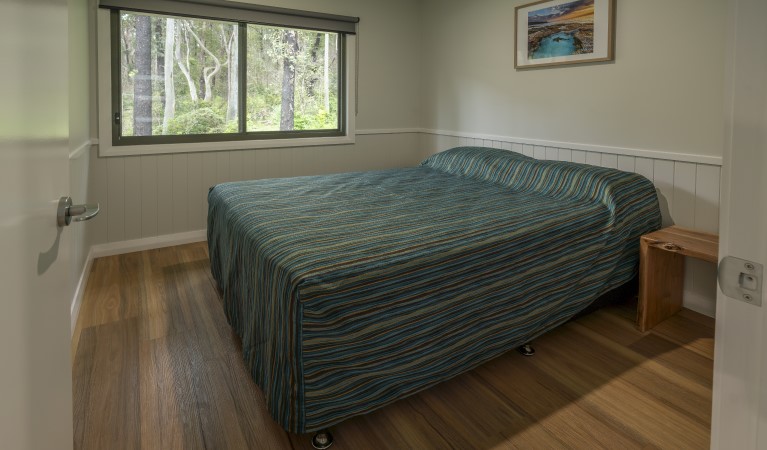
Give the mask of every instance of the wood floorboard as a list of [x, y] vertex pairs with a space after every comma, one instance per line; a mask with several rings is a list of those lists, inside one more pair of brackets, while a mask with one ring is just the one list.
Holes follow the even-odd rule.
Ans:
[[[332, 428], [335, 450], [382, 449], [514, 449], [520, 448], [647, 449], [708, 449], [710, 423], [714, 320], [685, 310], [644, 334], [635, 329], [636, 302], [628, 302], [603, 308], [536, 339], [534, 358], [511, 352], [455, 378], [366, 415], [355, 417]], [[74, 448], [79, 449], [311, 449], [311, 435], [288, 434], [272, 420], [260, 389], [255, 385], [241, 357], [241, 348], [224, 315], [219, 295], [211, 275], [205, 242], [96, 259], [93, 264], [73, 340]]]

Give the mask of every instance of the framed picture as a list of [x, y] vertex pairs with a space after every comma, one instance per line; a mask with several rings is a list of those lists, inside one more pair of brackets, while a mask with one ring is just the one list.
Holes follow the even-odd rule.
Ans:
[[614, 39], [614, 0], [543, 0], [517, 7], [515, 11], [516, 20], [515, 47], [515, 68], [519, 69], [537, 67], [613, 60]]

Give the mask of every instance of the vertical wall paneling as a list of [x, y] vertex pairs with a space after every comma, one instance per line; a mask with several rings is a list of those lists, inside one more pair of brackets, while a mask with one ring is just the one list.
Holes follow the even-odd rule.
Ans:
[[572, 162], [584, 164], [586, 163], [586, 152], [581, 150], [572, 150], [571, 154], [572, 160]]
[[601, 159], [601, 166], [604, 167], [610, 168], [617, 169], [618, 165], [618, 156], [613, 154], [602, 154]]
[[675, 162], [673, 182], [674, 188], [674, 202], [671, 210], [671, 214], [676, 224], [684, 227], [695, 228], [695, 219], [696, 165], [692, 163]]
[[216, 173], [215, 184], [226, 182], [230, 180], [230, 151], [220, 151], [215, 153], [216, 161]]
[[112, 242], [125, 240], [125, 173], [124, 166], [125, 158], [110, 158], [107, 162], [107, 198], [107, 202], [112, 205], [107, 218], [108, 222], [108, 239]]
[[661, 211], [663, 214], [663, 227], [673, 225], [672, 215], [674, 200], [674, 161], [654, 160], [654, 183], [659, 192], [659, 199]]
[[243, 171], [242, 175], [244, 180], [252, 180], [256, 178], [256, 173], [255, 160], [256, 150], [248, 150], [243, 152], [242, 163]]
[[602, 164], [602, 160], [601, 155], [600, 153], [588, 151], [587, 153], [586, 151], [586, 161], [585, 159], [586, 164], [597, 166], [601, 166]]
[[229, 176], [227, 181], [241, 181], [245, 179], [244, 175], [244, 171], [243, 158], [244, 151], [230, 151], [229, 154]]
[[635, 172], [635, 157], [631, 156], [627, 156], [619, 155], [617, 161], [617, 169], [628, 172]]
[[635, 163], [635, 173], [639, 174], [653, 182], [654, 178], [653, 172], [654, 166], [653, 160], [648, 158], [636, 158]]
[[207, 197], [209, 188], [216, 184], [217, 169], [216, 160], [216, 153], [204, 153], [202, 156], [202, 194], [201, 192], [202, 198], [203, 209], [207, 215], [208, 206]]
[[695, 213], [695, 228], [704, 231], [712, 233], [718, 233], [719, 229], [719, 204], [720, 200], [719, 193], [720, 178], [721, 168], [714, 166], [699, 165], [696, 170]]
[[140, 156], [141, 172], [141, 202], [142, 218], [141, 231], [142, 237], [158, 236], [157, 222], [158, 224], [158, 183], [157, 156], [149, 155]]
[[[383, 139], [360, 135], [361, 148], [343, 146], [210, 152], [185, 154], [98, 158], [94, 152], [91, 159], [89, 201], [101, 202], [102, 212], [98, 219], [87, 225], [93, 228], [93, 243], [101, 243], [205, 229], [207, 213], [208, 188], [220, 182], [412, 166], [431, 154], [457, 146], [485, 146], [513, 151], [535, 158], [566, 161], [615, 168], [643, 175], [654, 183], [657, 189], [665, 227], [673, 223], [710, 232], [718, 232], [720, 167], [709, 165], [518, 143], [434, 134], [411, 136], [386, 135]], [[689, 260], [685, 276], [685, 306], [712, 315], [714, 308], [716, 269], [715, 265]], [[397, 150], [401, 147], [421, 148], [421, 152], [410, 153]]]
[[188, 154], [172, 154], [173, 175], [172, 176], [172, 228], [174, 233], [178, 233], [190, 230], [188, 218], [189, 199], [188, 194]]
[[131, 157], [126, 157], [124, 161], [125, 183], [124, 206], [125, 222], [124, 239], [129, 240], [134, 239], [138, 239], [142, 237], [142, 212], [141, 181], [141, 156], [133, 156]]
[[98, 158], [98, 151], [95, 145], [91, 151], [90, 162], [89, 179], [92, 181], [89, 183], [88, 202], [95, 202], [100, 204], [100, 213], [98, 218], [88, 221], [86, 226], [90, 227], [89, 233], [91, 244], [109, 242], [108, 233], [108, 226], [110, 207], [108, 199], [107, 164], [107, 158]]
[[207, 192], [203, 187], [203, 176], [202, 155], [198, 153], [192, 153], [187, 155], [187, 217], [189, 230], [197, 230], [204, 229], [206, 225], [205, 219], [207, 212], [204, 208], [203, 194]]
[[546, 147], [545, 154], [545, 159], [548, 160], [558, 160], [559, 156], [559, 150], [556, 148], [550, 147]]
[[266, 173], [266, 178], [278, 178], [280, 173], [279, 166], [279, 154], [271, 149], [263, 151], [265, 157]]
[[164, 235], [173, 233], [173, 155], [158, 155], [157, 158], [157, 219], [158, 235]]
[[255, 166], [254, 170], [256, 175], [255, 176], [256, 179], [264, 179], [268, 177], [268, 170], [266, 158], [266, 151], [254, 151], [255, 155]]
[[535, 157], [535, 153], [534, 146], [526, 144], [524, 145], [523, 146], [523, 154], [526, 156], [531, 157]]

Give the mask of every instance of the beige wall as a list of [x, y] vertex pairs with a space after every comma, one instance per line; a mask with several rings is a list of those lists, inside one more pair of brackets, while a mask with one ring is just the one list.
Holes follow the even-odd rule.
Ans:
[[529, 0], [424, 0], [425, 15], [422, 84], [425, 128], [488, 134], [521, 138], [712, 156], [722, 156], [724, 118], [723, 114], [724, 54], [726, 3], [720, 0], [621, 0], [617, 2], [615, 62], [517, 71], [514, 67], [514, 8]]

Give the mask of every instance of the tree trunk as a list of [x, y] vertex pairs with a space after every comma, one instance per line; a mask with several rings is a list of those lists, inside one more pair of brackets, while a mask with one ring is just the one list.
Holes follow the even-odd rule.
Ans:
[[205, 101], [212, 101], [213, 81], [214, 76], [220, 72], [222, 66], [220, 60], [207, 47], [203, 41], [199, 36], [192, 28], [191, 25], [187, 24], [187, 29], [196, 41], [203, 56], [208, 55], [213, 59], [214, 67], [204, 67], [204, 57], [201, 76], [201, 94], [204, 98]]
[[151, 20], [149, 16], [139, 15], [136, 19], [136, 49], [135, 60], [137, 73], [135, 77], [134, 86], [134, 128], [133, 132], [134, 136], [152, 136], [152, 82], [151, 75], [152, 69], [151, 46], [151, 39], [152, 33], [151, 24]]
[[239, 86], [238, 87], [239, 55], [239, 38], [237, 25], [233, 25], [234, 29], [229, 53], [228, 76], [228, 94], [227, 117], [227, 121], [231, 121], [237, 119], [238, 108]]
[[[205, 75], [206, 69], [206, 53], [200, 39], [194, 31], [191, 22], [188, 26], [189, 31], [196, 39], [199, 45], [198, 50], [197, 59], [200, 70], [200, 75], [198, 83], [199, 89], [199, 97], [207, 101], [208, 100], [206, 93], [207, 84]], [[202, 35], [204, 36], [206, 27], [205, 22], [202, 22]]]
[[318, 61], [319, 57], [319, 49], [322, 42], [322, 33], [316, 33], [315, 40], [312, 46], [311, 52], [312, 70], [311, 77], [308, 84], [307, 93], [308, 97], [313, 98], [315, 97], [319, 81], [318, 76], [316, 69], [316, 65]]
[[295, 57], [298, 51], [298, 43], [295, 30], [284, 30], [283, 40], [286, 49], [283, 61], [282, 95], [280, 128], [281, 131], [289, 131], [294, 129], [294, 108], [295, 86]]
[[329, 87], [329, 39], [330, 35], [326, 33], [325, 35], [324, 56], [324, 93], [325, 111], [329, 113], [330, 112]]
[[[165, 56], [163, 45], [163, 23], [165, 20], [159, 17], [152, 18], [154, 25], [154, 41], [156, 46], [154, 49], [153, 57], [154, 63], [154, 72], [158, 78], [156, 79], [164, 79], [164, 54]], [[163, 107], [164, 105], [164, 99], [163, 101]]]
[[[179, 24], [179, 36], [175, 44], [175, 58], [179, 67], [187, 82], [191, 100], [195, 104], [198, 102], [197, 89], [194, 81], [190, 73], [189, 64], [189, 43], [186, 30], [182, 21]], [[186, 45], [186, 59], [182, 58], [181, 45], [181, 40], [182, 34]]]
[[174, 61], [173, 57], [175, 46], [175, 19], [166, 19], [166, 30], [164, 52], [165, 55], [163, 72], [164, 76], [164, 91], [165, 97], [164, 112], [162, 128], [162, 134], [167, 134], [169, 122], [175, 115], [175, 88], [173, 75]]

